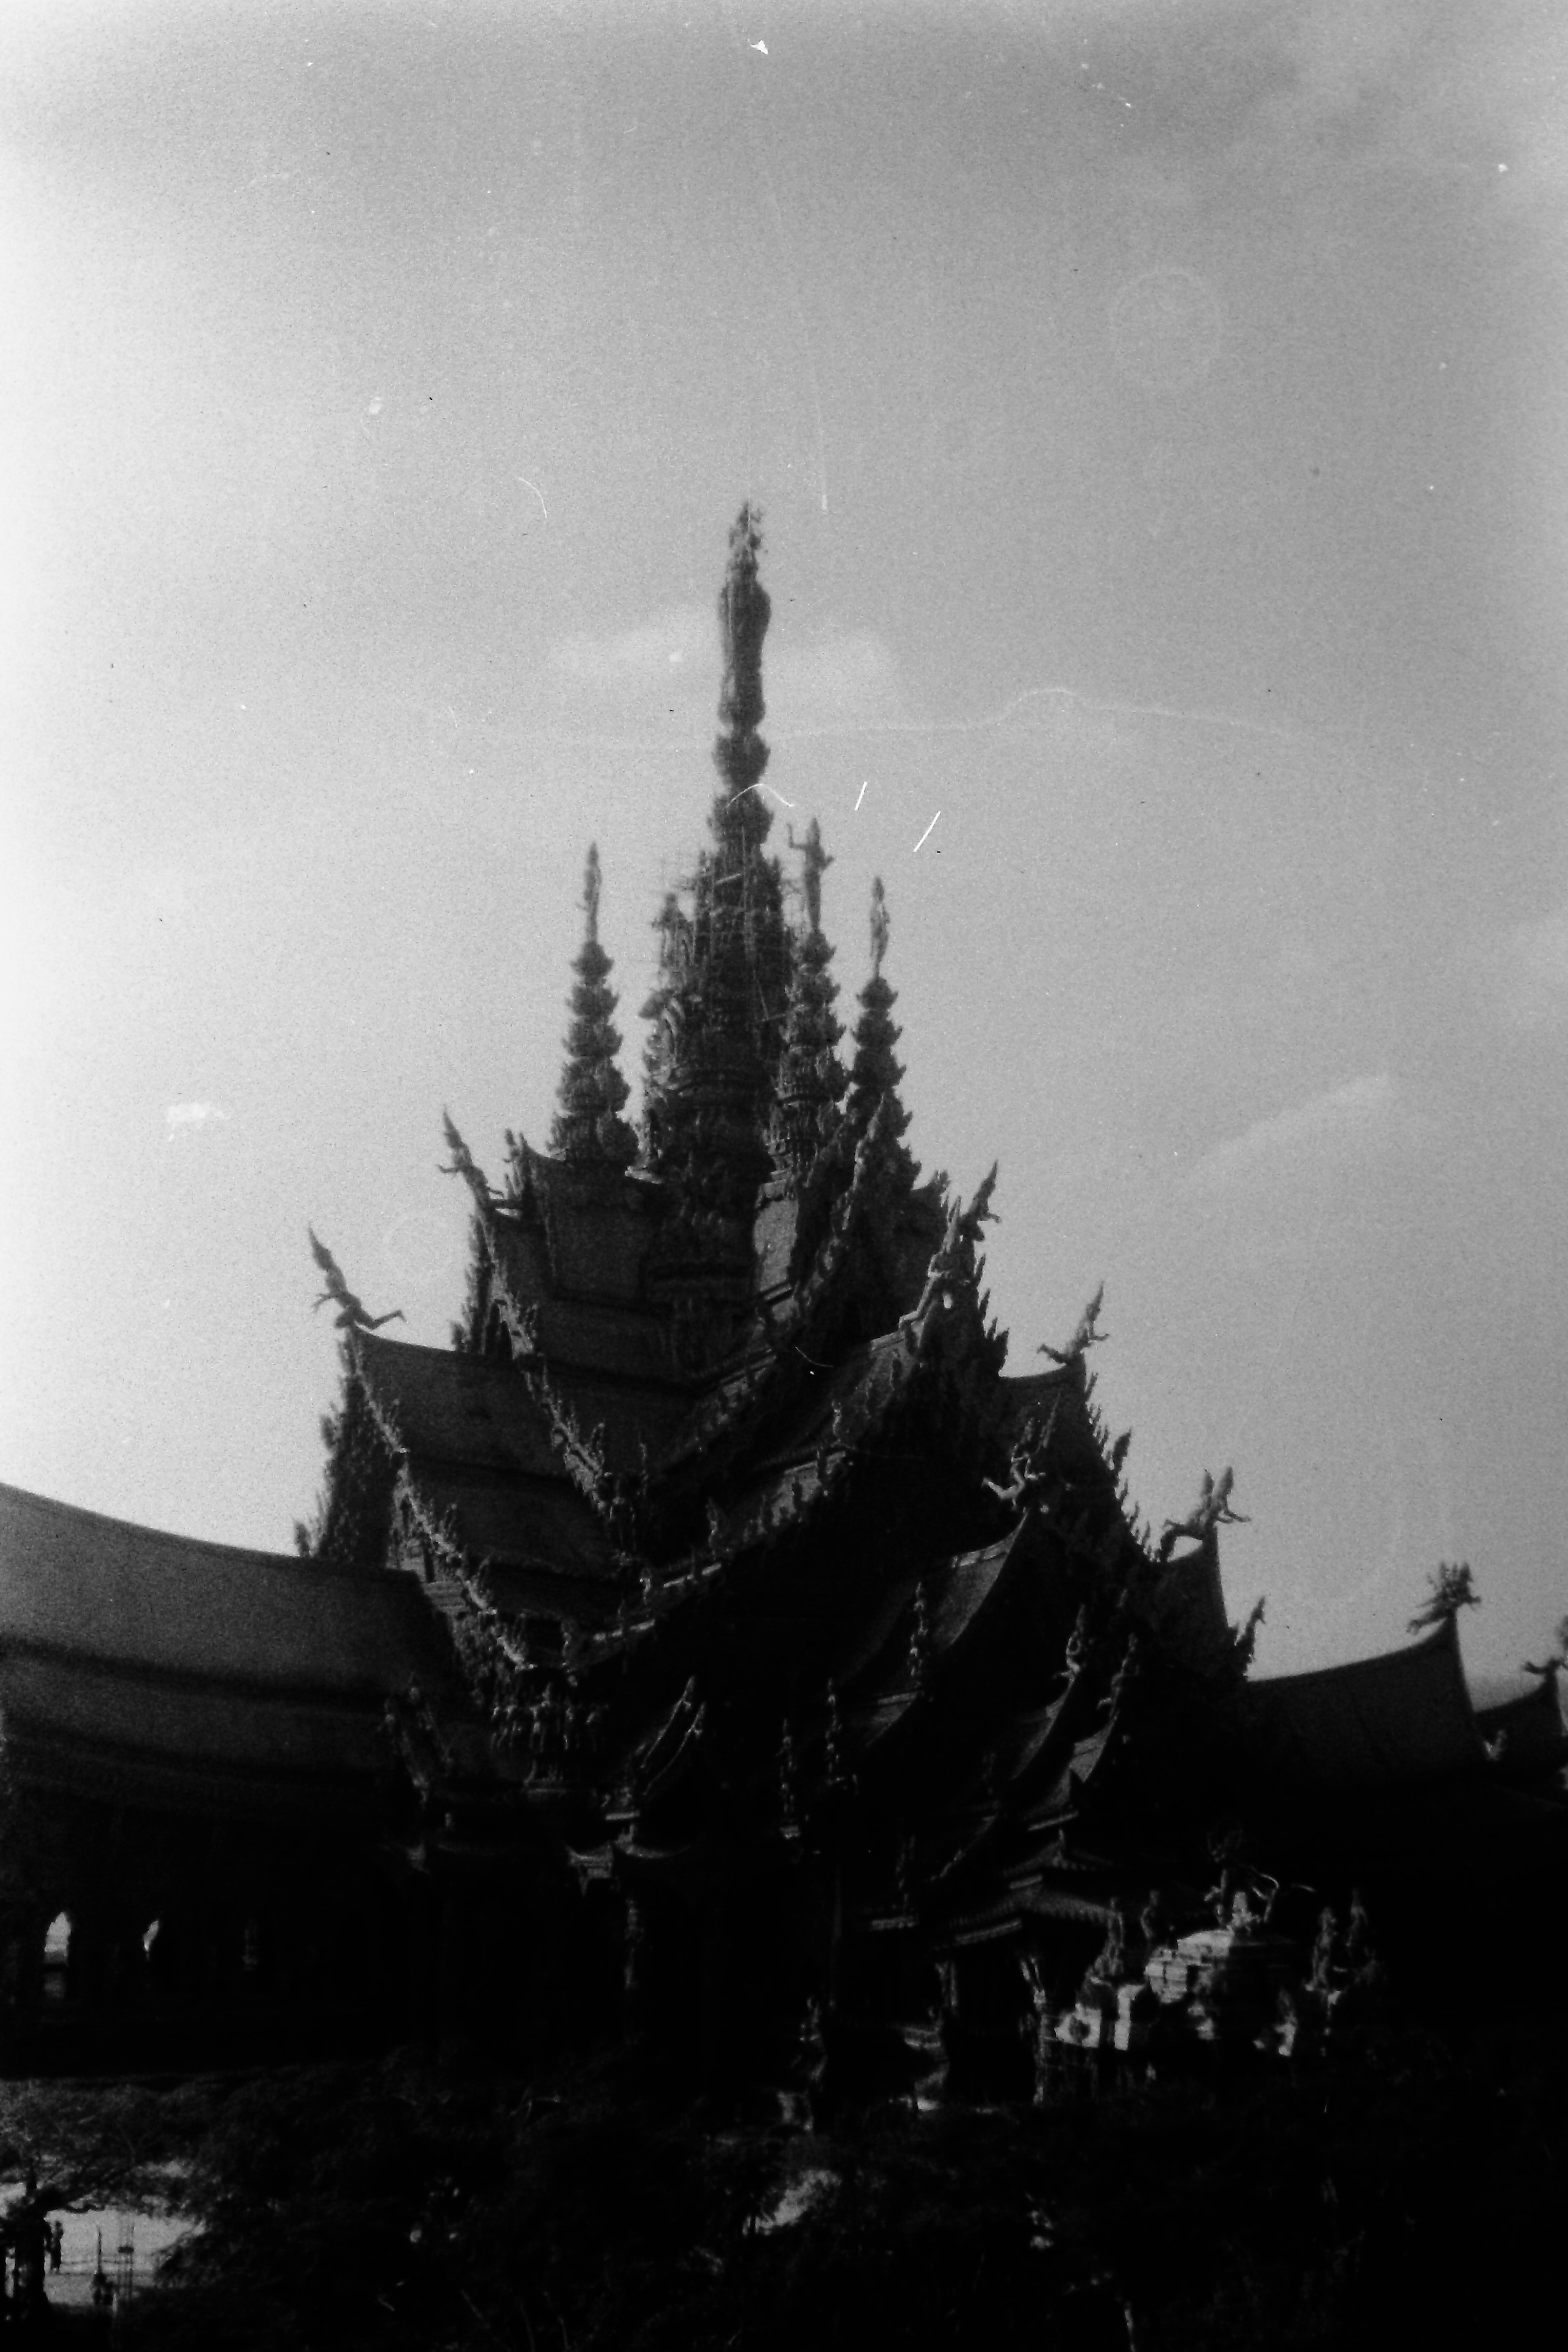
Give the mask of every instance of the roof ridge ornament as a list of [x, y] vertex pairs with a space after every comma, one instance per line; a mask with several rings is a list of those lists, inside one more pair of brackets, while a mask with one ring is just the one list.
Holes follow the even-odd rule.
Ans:
[[444, 1107], [442, 1116], [444, 1136], [451, 1159], [450, 1164], [437, 1163], [437, 1172], [459, 1175], [468, 1185], [482, 1215], [487, 1215], [490, 1208], [496, 1204], [496, 1198], [447, 1111]]
[[1428, 1597], [1408, 1622], [1407, 1631], [1411, 1635], [1455, 1622], [1461, 1609], [1480, 1605], [1480, 1596], [1475, 1588], [1473, 1571], [1468, 1562], [1452, 1563], [1441, 1562], [1428, 1578]]
[[1102, 1310], [1105, 1286], [1102, 1280], [1095, 1293], [1083, 1310], [1064, 1350], [1058, 1350], [1047, 1343], [1041, 1343], [1037, 1351], [1058, 1365], [1065, 1367], [1080, 1362], [1089, 1349], [1110, 1336], [1098, 1328], [1100, 1315]]
[[[1167, 1520], [1160, 1538], [1159, 1559], [1168, 1563], [1173, 1545], [1184, 1536], [1202, 1545], [1209, 1540], [1220, 1524], [1250, 1524], [1248, 1517], [1234, 1510], [1229, 1500], [1234, 1486], [1234, 1471], [1228, 1465], [1216, 1479], [1206, 1469], [1203, 1475], [1198, 1505], [1185, 1520]], [[1436, 1580], [1434, 1580], [1434, 1599], [1427, 1607], [1436, 1606]], [[1439, 1619], [1433, 1617], [1420, 1622], [1437, 1622]], [[1463, 1572], [1467, 1580], [1469, 1572], [1467, 1568]]]
[[368, 1313], [360, 1298], [351, 1291], [332, 1254], [308, 1225], [307, 1230], [312, 1255], [324, 1278], [325, 1287], [313, 1302], [312, 1312], [331, 1301], [340, 1310], [333, 1318], [335, 1328], [345, 1330], [358, 1329], [374, 1331], [393, 1320], [406, 1320], [401, 1307], [374, 1318]]

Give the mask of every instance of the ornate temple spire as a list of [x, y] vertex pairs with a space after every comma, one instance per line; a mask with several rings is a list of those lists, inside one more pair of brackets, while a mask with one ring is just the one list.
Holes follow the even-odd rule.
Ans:
[[762, 853], [773, 819], [758, 788], [769, 754], [758, 730], [763, 713], [762, 651], [772, 607], [758, 574], [761, 517], [748, 503], [731, 533], [727, 571], [718, 604], [722, 673], [714, 758], [721, 785], [710, 812], [710, 845], [698, 861], [689, 918], [666, 904], [659, 982], [648, 1005], [658, 1030], [650, 1045], [645, 1111], [649, 1163], [672, 1177], [691, 1212], [674, 1238], [679, 1251], [695, 1259], [699, 1228], [707, 1237], [703, 1250], [750, 1265], [750, 1222], [771, 1160], [763, 1139], [784, 1025], [792, 962], [777, 862]]
[[636, 1154], [637, 1138], [620, 1113], [630, 1091], [615, 1061], [622, 1041], [612, 1023], [617, 999], [607, 984], [612, 962], [597, 940], [601, 878], [596, 845], [589, 846], [584, 880], [585, 938], [573, 966], [577, 977], [570, 997], [571, 1024], [565, 1042], [567, 1059], [558, 1091], [559, 1108], [551, 1131], [552, 1153], [574, 1164], [625, 1167]]
[[771, 601], [760, 581], [758, 561], [762, 544], [760, 512], [748, 502], [742, 509], [730, 535], [728, 565], [718, 605], [723, 672], [719, 706], [721, 730], [713, 752], [722, 785], [712, 813], [713, 832], [721, 847], [759, 849], [771, 826], [771, 814], [758, 791], [770, 754], [758, 731], [765, 711], [762, 680], [762, 648], [771, 616]]
[[821, 929], [821, 885], [824, 872], [833, 861], [823, 849], [819, 824], [814, 816], [803, 843], [789, 845], [801, 848], [806, 928], [797, 942], [770, 1138], [777, 1171], [791, 1188], [800, 1185], [830, 1134], [848, 1079], [835, 1051], [844, 1032], [832, 1009], [838, 992], [826, 969], [834, 953]]
[[845, 1108], [845, 1128], [851, 1138], [868, 1131], [880, 1104], [883, 1108], [882, 1134], [905, 1183], [912, 1183], [916, 1166], [900, 1139], [910, 1120], [897, 1090], [904, 1072], [893, 1051], [901, 1034], [890, 1016], [897, 996], [882, 975], [882, 964], [889, 944], [890, 928], [883, 884], [879, 877], [873, 883], [870, 918], [871, 976], [858, 998], [860, 1009], [854, 1034], [854, 1052]]

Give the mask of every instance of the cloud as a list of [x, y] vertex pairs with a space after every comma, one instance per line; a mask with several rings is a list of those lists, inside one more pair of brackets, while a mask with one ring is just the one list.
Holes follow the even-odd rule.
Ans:
[[1188, 1182], [1200, 1189], [1217, 1192], [1262, 1171], [1293, 1171], [1304, 1163], [1318, 1165], [1376, 1139], [1407, 1138], [1424, 1130], [1424, 1124], [1401, 1098], [1390, 1072], [1365, 1075], [1258, 1122], [1208, 1151], [1192, 1170]]
[[200, 1129], [217, 1122], [226, 1122], [230, 1116], [227, 1110], [213, 1102], [195, 1101], [176, 1103], [167, 1107], [164, 1115], [170, 1141], [180, 1129]]
[[577, 633], [560, 640], [548, 656], [551, 668], [564, 681], [599, 692], [667, 685], [673, 679], [684, 684], [683, 671], [716, 661], [713, 616], [701, 607], [692, 604], [673, 607], [648, 622], [615, 634]]
[[[558, 641], [548, 656], [550, 668], [563, 687], [579, 696], [611, 700], [624, 712], [640, 706], [650, 722], [674, 715], [705, 725], [715, 709], [719, 687], [719, 652], [712, 610], [685, 604], [621, 632], [574, 634]], [[765, 731], [772, 740], [898, 722], [904, 709], [897, 661], [888, 642], [871, 630], [849, 630], [830, 623], [799, 640], [771, 635], [763, 661], [769, 717]]]
[[783, 643], [771, 655], [766, 670], [767, 696], [775, 729], [780, 737], [847, 727], [896, 723], [904, 716], [904, 701], [895, 656], [887, 642], [875, 632], [844, 630], [829, 624], [801, 644]]

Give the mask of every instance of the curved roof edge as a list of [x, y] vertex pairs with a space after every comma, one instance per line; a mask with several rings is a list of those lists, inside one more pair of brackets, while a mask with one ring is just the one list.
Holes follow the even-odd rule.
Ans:
[[1401, 1649], [1330, 1667], [1250, 1682], [1245, 1686], [1243, 1706], [1274, 1769], [1285, 1779], [1327, 1789], [1375, 1788], [1484, 1768], [1486, 1753], [1464, 1676], [1457, 1625], [1451, 1617], [1421, 1640]]
[[0, 1485], [0, 1648], [32, 1645], [211, 1680], [357, 1691], [395, 1689], [430, 1669], [432, 1641], [426, 1609], [412, 1580], [389, 1572], [322, 1568], [315, 1562], [175, 1535]]
[[301, 1571], [308, 1577], [339, 1577], [348, 1581], [363, 1576], [363, 1571], [317, 1566], [293, 1552], [275, 1552], [188, 1535], [107, 1514], [0, 1480], [0, 1526], [17, 1507], [53, 1520], [79, 1523], [180, 1552], [189, 1552], [218, 1564], [236, 1566], [245, 1562]]

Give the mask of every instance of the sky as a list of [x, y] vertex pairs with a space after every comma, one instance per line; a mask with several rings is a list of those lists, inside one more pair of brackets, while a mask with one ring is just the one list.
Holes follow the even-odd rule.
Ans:
[[1568, 26], [1553, 5], [1401, 0], [971, 0], [937, 8], [739, 0], [194, 7], [10, 0], [0, 22], [0, 1477], [109, 1514], [279, 1550], [311, 1507], [339, 1370], [305, 1236], [312, 1223], [370, 1306], [441, 1344], [462, 1297], [467, 1196], [437, 1171], [444, 1106], [493, 1174], [508, 1124], [547, 1139], [590, 839], [634, 1081], [660, 891], [688, 871], [706, 822], [719, 665], [713, 602], [741, 500], [763, 507], [774, 843], [817, 815], [833, 858], [824, 911], [847, 1006], [867, 974], [869, 882], [886, 880], [914, 1150], [967, 1188], [1001, 1161], [988, 1279], [1020, 1372], [1106, 1283], [1098, 1393], [1150, 1520], [1185, 1513], [1205, 1468], [1237, 1473], [1224, 1568], [1233, 1614], [1267, 1596], [1259, 1667], [1287, 1672], [1397, 1644], [1439, 1559], [1469, 1559], [1483, 1600], [1463, 1631], [1477, 1672], [1514, 1670], [1568, 1609]]

